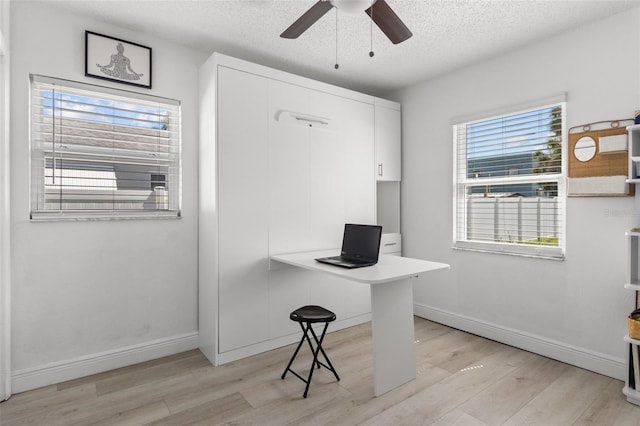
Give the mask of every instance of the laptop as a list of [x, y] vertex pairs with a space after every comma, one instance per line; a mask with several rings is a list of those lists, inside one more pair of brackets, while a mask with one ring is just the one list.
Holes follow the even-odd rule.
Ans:
[[374, 265], [378, 260], [382, 230], [382, 226], [376, 225], [350, 224], [345, 224], [343, 238], [341, 253], [340, 255], [320, 258], [316, 258], [315, 260], [322, 263], [328, 264], [351, 269]]

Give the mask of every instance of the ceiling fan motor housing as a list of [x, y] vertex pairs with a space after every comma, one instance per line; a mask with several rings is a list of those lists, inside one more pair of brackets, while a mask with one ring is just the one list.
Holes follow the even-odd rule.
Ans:
[[360, 13], [372, 5], [377, 0], [329, 0], [331, 4], [342, 12], [353, 14], [358, 14]]

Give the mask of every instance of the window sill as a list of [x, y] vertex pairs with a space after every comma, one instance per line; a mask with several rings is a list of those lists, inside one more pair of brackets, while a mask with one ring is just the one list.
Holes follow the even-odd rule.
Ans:
[[544, 259], [558, 261], [565, 261], [565, 255], [562, 248], [558, 247], [547, 247], [532, 245], [531, 246], [519, 244], [499, 243], [484, 243], [473, 241], [456, 241], [453, 246], [453, 250], [471, 251], [497, 254]]
[[31, 212], [30, 216], [31, 222], [45, 222], [68, 221], [99, 221], [122, 220], [147, 220], [170, 219], [181, 219], [181, 211], [146, 211], [142, 212], [130, 211], [102, 211], [86, 212], [52, 211], [50, 212]]

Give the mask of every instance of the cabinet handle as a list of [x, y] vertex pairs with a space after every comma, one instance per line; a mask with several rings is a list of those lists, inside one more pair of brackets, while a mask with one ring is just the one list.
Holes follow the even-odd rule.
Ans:
[[383, 175], [383, 163], [379, 163], [378, 166], [378, 176], [382, 177]]

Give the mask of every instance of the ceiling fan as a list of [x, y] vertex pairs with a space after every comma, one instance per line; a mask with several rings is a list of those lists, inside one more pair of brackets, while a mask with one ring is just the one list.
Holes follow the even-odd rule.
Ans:
[[391, 41], [394, 45], [400, 43], [411, 37], [412, 33], [391, 8], [384, 0], [320, 0], [308, 10], [281, 34], [279, 37], [293, 39], [297, 38], [316, 22], [330, 10], [335, 7], [346, 12], [362, 10], [363, 7], [369, 6], [364, 11]]

